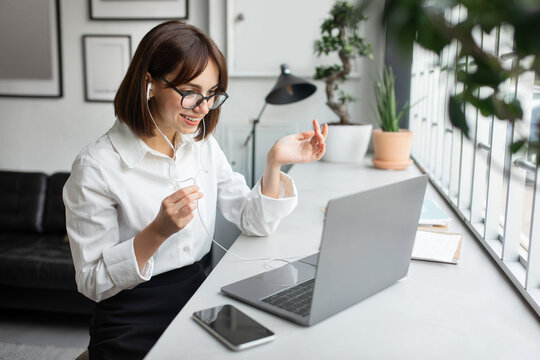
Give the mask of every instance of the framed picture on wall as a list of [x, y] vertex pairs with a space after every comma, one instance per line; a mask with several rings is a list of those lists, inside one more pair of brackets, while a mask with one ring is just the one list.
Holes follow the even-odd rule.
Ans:
[[86, 101], [93, 102], [109, 102], [113, 101], [117, 90], [129, 66], [131, 59], [131, 37], [128, 35], [83, 35], [83, 50], [84, 72], [85, 96]]
[[16, 1], [3, 1], [1, 6], [0, 21], [0, 96], [21, 97], [50, 97], [55, 98], [62, 97], [62, 79], [60, 29], [60, 11], [59, 0], [18, 0]]
[[186, 19], [188, 18], [188, 0], [89, 0], [90, 18], [97, 20], [129, 20]]

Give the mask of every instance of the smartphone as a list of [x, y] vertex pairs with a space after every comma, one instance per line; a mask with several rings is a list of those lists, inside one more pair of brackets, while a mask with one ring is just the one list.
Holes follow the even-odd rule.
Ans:
[[199, 311], [193, 313], [193, 319], [218, 339], [231, 349], [236, 351], [241, 350], [272, 341], [275, 337], [274, 333], [232, 305], [228, 304]]

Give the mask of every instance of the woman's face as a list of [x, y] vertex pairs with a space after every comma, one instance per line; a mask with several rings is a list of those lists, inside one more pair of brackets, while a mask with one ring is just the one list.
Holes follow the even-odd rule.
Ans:
[[[208, 103], [205, 99], [196, 107], [192, 109], [184, 109], [181, 104], [182, 96], [171, 88], [162, 80], [158, 78], [153, 78], [153, 84], [152, 88], [153, 96], [153, 101], [150, 102], [150, 108], [153, 116], [160, 129], [169, 136], [177, 131], [183, 134], [191, 134], [196, 131], [200, 122], [209, 111]], [[213, 94], [218, 86], [219, 74], [218, 68], [211, 59], [202, 73], [187, 84], [178, 85], [177, 89], [184, 93], [199, 93], [206, 97]], [[175, 73], [170, 73], [163, 76], [169, 81], [173, 80]]]

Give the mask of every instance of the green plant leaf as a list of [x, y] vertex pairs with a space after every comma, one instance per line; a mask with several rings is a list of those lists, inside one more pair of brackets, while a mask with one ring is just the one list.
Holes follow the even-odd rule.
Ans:
[[522, 119], [523, 117], [523, 111], [519, 100], [515, 99], [513, 99], [507, 104], [508, 106], [509, 113], [511, 117], [510, 120], [512, 121], [518, 119]]
[[437, 26], [437, 23], [444, 23], [444, 17], [434, 8], [430, 8], [429, 12], [425, 11], [418, 14], [418, 26], [424, 30], [417, 33], [416, 41], [424, 47], [440, 54], [445, 47], [450, 43], [447, 36], [445, 36]]
[[399, 123], [400, 119], [403, 115], [403, 108], [400, 112], [400, 114], [396, 115], [395, 84], [395, 80], [393, 72], [390, 67], [385, 67], [382, 74], [374, 82], [373, 88], [377, 107], [376, 108], [376, 117], [378, 120], [382, 130], [388, 132], [399, 132]]
[[491, 97], [486, 97], [488, 98], [481, 99], [473, 95], [467, 98], [467, 99], [473, 106], [477, 108], [484, 117], [488, 117], [494, 115], [495, 115], [495, 108]]
[[475, 83], [482, 86], [488, 86], [492, 88], [496, 88], [501, 83], [508, 79], [509, 75], [508, 72], [502, 71], [501, 72], [500, 67], [495, 64], [491, 64], [479, 58], [475, 59], [476, 70], [474, 73], [468, 74], [468, 78], [463, 81], [469, 83]]
[[525, 144], [526, 143], [525, 140], [520, 140], [515, 142], [510, 145], [510, 151], [513, 153], [517, 153]]
[[493, 103], [494, 113], [497, 118], [501, 120], [507, 120], [513, 122], [523, 117], [523, 112], [519, 100], [515, 99], [509, 101], [509, 102], [499, 99], [498, 94], [496, 93], [490, 96], [491, 103]]
[[469, 128], [462, 108], [463, 104], [461, 100], [460, 101], [458, 95], [454, 95], [449, 98], [449, 116], [452, 124], [461, 130], [464, 135], [469, 139]]
[[355, 98], [351, 95], [341, 90], [338, 93], [338, 100], [343, 104], [345, 104], [347, 102], [352, 102], [356, 101], [356, 98]]

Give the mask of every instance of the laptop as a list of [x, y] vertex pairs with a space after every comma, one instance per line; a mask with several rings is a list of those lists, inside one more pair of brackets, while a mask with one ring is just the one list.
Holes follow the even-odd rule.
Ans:
[[222, 287], [221, 291], [226, 295], [302, 325], [311, 326], [373, 295], [395, 283], [407, 274], [427, 183], [427, 174], [417, 177], [330, 200], [327, 206], [320, 248], [318, 253], [277, 268]]

